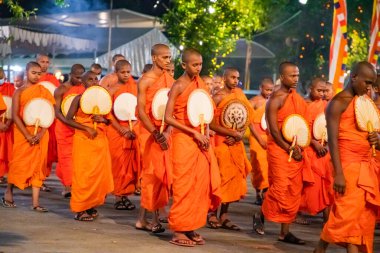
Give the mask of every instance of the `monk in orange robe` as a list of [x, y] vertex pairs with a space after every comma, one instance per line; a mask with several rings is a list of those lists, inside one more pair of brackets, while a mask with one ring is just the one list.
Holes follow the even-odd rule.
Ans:
[[327, 108], [326, 113], [329, 146], [334, 170], [334, 181], [333, 188], [336, 193], [328, 220], [323, 229], [320, 242], [314, 252], [319, 253], [325, 252], [329, 242], [334, 243], [346, 248], [347, 253], [362, 252], [373, 253], [374, 232], [376, 219], [380, 206], [379, 178], [378, 174], [379, 169], [376, 165], [375, 159], [372, 155], [371, 145], [375, 145], [376, 149], [380, 149], [379, 139], [377, 133], [362, 131], [357, 128], [355, 112], [355, 101], [357, 97], [366, 94], [370, 85], [374, 85], [376, 80], [376, 72], [373, 66], [367, 62], [359, 62], [352, 68], [349, 82], [345, 89], [339, 93], [332, 99]]
[[[97, 115], [89, 115], [84, 113], [80, 107], [80, 100], [82, 95], [78, 95], [73, 101], [66, 118], [70, 127], [75, 128], [72, 156], [73, 160], [73, 173], [70, 204], [71, 210], [76, 213], [74, 219], [80, 221], [92, 221], [98, 216], [98, 212], [95, 208], [100, 205], [104, 204], [105, 200], [107, 194], [113, 191], [113, 183], [111, 158], [106, 131], [107, 126], [111, 123], [107, 116]], [[86, 88], [99, 84], [95, 73], [88, 71], [82, 77], [82, 83]], [[96, 131], [94, 128], [95, 121], [97, 125]]]
[[[58, 160], [57, 147], [57, 143], [55, 133], [55, 127], [56, 119], [48, 130], [49, 132], [49, 142], [47, 163], [46, 178], [50, 175], [52, 168], [53, 163], [57, 162]], [[44, 54], [38, 54], [36, 58], [36, 62], [40, 64], [42, 72], [41, 75], [39, 82], [47, 81], [53, 84], [57, 87], [59, 87], [60, 83], [53, 74], [48, 72], [48, 71], [50, 64], [50, 60], [48, 55]], [[50, 192], [51, 191], [50, 187], [49, 187], [44, 184], [41, 188], [42, 191]]]
[[43, 98], [47, 100], [53, 105], [54, 103], [54, 98], [46, 88], [38, 84], [41, 73], [41, 68], [37, 62], [29, 62], [26, 67], [27, 75], [27, 83], [22, 87], [17, 90], [14, 94], [12, 104], [12, 116], [15, 124], [14, 133], [13, 155], [9, 165], [8, 182], [8, 186], [3, 199], [3, 206], [10, 207], [15, 207], [13, 199], [13, 184], [22, 190], [31, 185], [32, 189], [33, 210], [41, 212], [49, 211], [44, 207], [40, 206], [39, 201], [39, 195], [40, 189], [46, 176], [47, 151], [48, 147], [49, 134], [46, 128], [39, 128], [35, 136], [33, 135], [35, 126], [26, 126], [22, 120], [25, 105], [34, 98]]
[[68, 122], [66, 118], [61, 109], [63, 100], [68, 96], [72, 96], [79, 95], [83, 93], [85, 89], [81, 82], [81, 77], [85, 71], [84, 67], [80, 64], [74, 64], [71, 69], [70, 74], [70, 80], [59, 87], [55, 91], [54, 97], [56, 102], [55, 109], [55, 114], [57, 119], [55, 127], [55, 134], [57, 142], [58, 154], [58, 163], [56, 167], [56, 174], [64, 187], [62, 194], [65, 198], [69, 198], [71, 196], [72, 172], [72, 151], [73, 143], [74, 129], [68, 126]]
[[[292, 144], [285, 140], [281, 132], [282, 125], [287, 117], [292, 114], [298, 114], [305, 117], [306, 103], [303, 98], [296, 93], [295, 89], [297, 85], [299, 77], [299, 69], [294, 63], [288, 62], [284, 62], [280, 64], [279, 70], [281, 81], [281, 87], [271, 95], [266, 106], [266, 117], [270, 134], [268, 136], [267, 153], [269, 168], [269, 188], [266, 193], [262, 207], [262, 211], [266, 219], [274, 222], [281, 223], [281, 228], [279, 240], [287, 243], [304, 244], [305, 242], [292, 234], [289, 230], [290, 225], [296, 217], [301, 201], [301, 197], [303, 181], [311, 179], [304, 176], [311, 174], [310, 167], [305, 166], [305, 155], [297, 144], [293, 149]], [[288, 160], [291, 150], [293, 150], [293, 158], [290, 163]]]
[[[241, 89], [237, 87], [240, 75], [238, 70], [234, 68], [227, 68], [224, 72], [223, 77], [225, 86], [212, 97], [217, 107], [213, 121], [209, 127], [216, 132], [215, 139], [215, 154], [218, 161], [221, 179], [221, 186], [222, 202], [219, 217], [219, 222], [222, 228], [233, 230], [239, 230], [241, 229], [228, 218], [228, 210], [230, 203], [238, 201], [245, 196], [247, 189], [246, 179], [247, 175], [252, 169], [246, 154], [244, 145], [242, 139], [247, 126], [240, 126], [239, 130], [235, 130], [235, 126], [231, 128], [224, 127], [222, 121], [224, 120], [222, 114], [230, 102], [237, 101], [245, 106], [248, 110], [246, 121], [250, 123], [253, 112], [247, 99]], [[208, 216], [208, 224], [213, 228], [218, 228], [218, 225], [212, 226], [217, 214], [211, 212]]]
[[324, 98], [326, 101], [330, 101], [333, 97], [335, 95], [334, 92], [332, 83], [331, 83], [327, 81], [326, 84], [326, 89], [324, 94]]
[[[170, 138], [170, 128], [163, 124], [162, 120], [157, 120], [153, 117], [152, 104], [155, 94], [161, 89], [166, 88], [170, 88], [175, 80], [168, 74], [167, 70], [171, 64], [171, 54], [170, 49], [167, 45], [161, 44], [157, 44], [152, 47], [151, 53], [153, 65], [151, 69], [142, 76], [139, 82], [138, 106], [140, 119], [144, 128], [144, 132], [140, 131], [142, 136], [147, 137], [143, 154], [143, 166], [141, 185], [141, 206], [138, 220], [135, 225], [136, 229], [141, 229], [157, 233], [164, 232], [165, 230], [160, 223], [159, 219], [158, 210], [165, 207], [168, 203], [171, 184], [171, 160], [169, 148]], [[146, 217], [146, 211], [154, 212], [152, 224], [149, 224]]]
[[170, 92], [165, 114], [165, 122], [175, 128], [172, 135], [173, 179], [172, 189], [173, 195], [173, 203], [169, 215], [169, 224], [174, 233], [171, 243], [182, 246], [187, 246], [192, 247], [196, 244], [205, 244], [204, 240], [195, 230], [205, 225], [208, 211], [216, 209], [220, 203], [220, 176], [217, 162], [212, 150], [209, 146], [209, 138], [200, 133], [200, 129], [192, 126], [189, 121], [187, 113], [187, 103], [191, 92], [196, 89], [207, 89], [203, 83], [199, 76], [202, 66], [202, 56], [196, 49], [184, 49], [182, 56], [182, 66], [185, 71], [183, 75], [175, 82]]
[[[8, 172], [9, 168], [8, 164], [11, 159], [12, 155], [13, 137], [13, 119], [5, 119], [5, 115], [4, 113], [0, 120], [0, 184], [6, 182], [4, 176]], [[13, 83], [5, 82], [6, 77], [4, 71], [0, 68], [0, 93], [3, 96], [7, 96], [11, 99], [15, 90]], [[4, 103], [3, 98], [2, 101]]]
[[[120, 121], [114, 114], [111, 121], [111, 126], [108, 126], [107, 135], [109, 142], [109, 148], [111, 153], [114, 188], [115, 202], [114, 206], [116, 210], [131, 210], [135, 209], [135, 205], [126, 197], [135, 191], [135, 185], [137, 184], [139, 172], [141, 169], [139, 145], [134, 128], [136, 128], [136, 120], [126, 121]], [[115, 66], [115, 72], [118, 78], [118, 83], [109, 88], [109, 92], [114, 102], [118, 96], [124, 93], [129, 93], [137, 97], [137, 86], [135, 82], [130, 83], [131, 65], [127, 60], [119, 60]], [[130, 116], [136, 116], [138, 114]]]
[[265, 78], [261, 81], [260, 88], [260, 94], [250, 99], [251, 106], [253, 107], [254, 111], [252, 120], [252, 124], [250, 124], [250, 129], [251, 133], [249, 137], [250, 148], [251, 162], [252, 167], [251, 180], [252, 184], [256, 191], [256, 200], [255, 204], [260, 205], [262, 204], [263, 197], [269, 185], [268, 179], [268, 175], [267, 148], [267, 137], [266, 130], [261, 126], [261, 122], [264, 115], [267, 101], [272, 93], [274, 88], [274, 84], [272, 78]]
[[[306, 148], [305, 151], [309, 157], [314, 179], [312, 183], [305, 184], [302, 194], [302, 199], [300, 207], [300, 211], [306, 212], [312, 215], [315, 215], [323, 211], [324, 219], [325, 223], [327, 220], [329, 211], [329, 207], [332, 203], [333, 199], [332, 188], [332, 167], [331, 158], [327, 148], [325, 145], [321, 145], [321, 142], [312, 138], [310, 147]], [[320, 114], [324, 114], [325, 109], [327, 105], [327, 101], [323, 99], [326, 89], [325, 80], [318, 78], [314, 78], [311, 83], [309, 97], [305, 100], [308, 104], [306, 114], [309, 120], [311, 132], [313, 132], [313, 125], [315, 120]]]

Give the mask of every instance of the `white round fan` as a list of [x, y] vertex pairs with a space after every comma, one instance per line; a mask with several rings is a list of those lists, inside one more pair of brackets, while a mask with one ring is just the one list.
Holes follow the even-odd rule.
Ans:
[[49, 91], [54, 98], [54, 93], [56, 88], [57, 88], [54, 84], [48, 81], [43, 81], [38, 83], [43, 86], [48, 90], [49, 90]]
[[152, 112], [154, 119], [159, 120], [163, 120], [165, 114], [165, 110], [168, 99], [168, 94], [170, 90], [169, 88], [161, 88], [163, 89], [159, 89], [155, 94], [152, 103]]
[[52, 104], [47, 100], [43, 98], [34, 98], [25, 105], [23, 112], [23, 119], [24, 123], [28, 126], [35, 126], [35, 129], [34, 134], [38, 133], [37, 132], [38, 127], [40, 126], [44, 128], [49, 128], [53, 122], [54, 120], [54, 109]]
[[262, 129], [262, 130], [266, 131], [267, 130], [267, 126], [266, 117], [265, 119], [266, 114], [264, 113], [262, 116], [261, 120], [260, 125]]
[[64, 117], [65, 115], [65, 118], [71, 106], [72, 102], [74, 99], [78, 94], [71, 94], [67, 96], [63, 99], [63, 100], [61, 104], [61, 111]]
[[82, 95], [80, 101], [80, 106], [83, 112], [86, 114], [107, 115], [111, 110], [112, 108], [112, 100], [110, 95], [107, 90], [100, 86], [95, 85], [97, 86], [92, 86], [86, 89], [84, 93]]
[[322, 141], [322, 145], [329, 140], [328, 139], [327, 131], [325, 114], [324, 113], [320, 113], [315, 119], [313, 125], [313, 135], [316, 140], [321, 141]]
[[301, 147], [306, 147], [309, 145], [310, 141], [310, 132], [308, 124], [306, 120], [300, 115], [296, 114], [292, 114], [287, 117], [284, 122], [282, 128], [282, 133], [285, 139], [289, 142], [293, 142], [296, 137], [296, 142], [295, 144]]
[[3, 98], [5, 105], [6, 103], [6, 108], [7, 106], [6, 112], [5, 112], [0, 116], [4, 119], [12, 119], [12, 98], [8, 96], [5, 96], [4, 94]]
[[136, 109], [137, 103], [137, 97], [130, 93], [123, 93], [118, 96], [117, 97], [114, 102], [113, 109], [115, 115], [118, 120], [122, 121], [137, 120], [135, 116]]
[[201, 89], [195, 89], [190, 95], [187, 104], [187, 114], [190, 122], [192, 126], [197, 127], [201, 125], [201, 133], [204, 134], [204, 124], [210, 124], [213, 118], [214, 114], [214, 110], [213, 103], [209, 95], [205, 90]]

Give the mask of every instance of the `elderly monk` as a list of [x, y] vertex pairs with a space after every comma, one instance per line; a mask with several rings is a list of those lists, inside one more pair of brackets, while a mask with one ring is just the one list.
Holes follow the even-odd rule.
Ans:
[[327, 108], [326, 115], [329, 140], [329, 145], [334, 171], [334, 181], [333, 188], [336, 193], [334, 201], [332, 205], [328, 220], [323, 229], [321, 235], [321, 239], [315, 251], [317, 253], [325, 252], [327, 247], [328, 243], [334, 243], [339, 245], [345, 247], [347, 252], [351, 253], [356, 252], [373, 252], [373, 244], [375, 224], [380, 205], [380, 199], [378, 169], [375, 159], [372, 155], [372, 151], [370, 145], [375, 145], [378, 151], [380, 147], [379, 139], [376, 132], [369, 133], [365, 131], [361, 131], [356, 127], [355, 106], [355, 102], [358, 96], [366, 94], [369, 86], [374, 84], [376, 80], [376, 73], [374, 68], [369, 62], [359, 62], [352, 69], [349, 82], [345, 89], [339, 93], [332, 99]]
[[[5, 119], [5, 114], [3, 114], [0, 119], [0, 184], [6, 182], [4, 175], [8, 172], [9, 168], [8, 164], [11, 159], [12, 155], [13, 137], [13, 119]], [[13, 84], [6, 81], [6, 77], [4, 71], [0, 67], [0, 93], [3, 96], [7, 96], [10, 98], [12, 98], [15, 88]], [[4, 103], [3, 98], [2, 101]]]
[[[300, 207], [300, 211], [303, 211], [313, 215], [323, 212], [324, 222], [327, 221], [329, 211], [329, 207], [332, 203], [332, 167], [330, 155], [328, 151], [327, 144], [321, 145], [321, 142], [313, 138], [312, 138], [310, 147], [305, 150], [309, 157], [314, 179], [312, 183], [305, 184], [302, 194], [302, 199]], [[306, 100], [307, 104], [307, 119], [309, 120], [311, 132], [313, 132], [313, 125], [316, 118], [320, 115], [324, 113], [327, 103], [327, 102], [324, 98], [326, 87], [326, 81], [321, 78], [314, 78], [311, 83], [309, 96]]]
[[[110, 124], [110, 120], [106, 116], [98, 115], [89, 115], [84, 113], [80, 107], [80, 100], [82, 95], [79, 95], [74, 98], [66, 118], [69, 126], [75, 128], [72, 156], [73, 162], [73, 173], [70, 206], [72, 211], [76, 213], [74, 219], [80, 221], [93, 221], [98, 215], [96, 207], [103, 204], [107, 194], [113, 191], [113, 186], [111, 157], [106, 134], [106, 126]], [[88, 71], [82, 77], [82, 83], [86, 88], [99, 84], [95, 73]], [[96, 131], [94, 128], [95, 121], [97, 125]]]
[[251, 106], [252, 106], [254, 111], [253, 115], [252, 124], [250, 124], [251, 135], [249, 136], [250, 150], [252, 170], [251, 176], [251, 180], [252, 184], [256, 191], [256, 200], [255, 204], [260, 205], [262, 204], [263, 197], [269, 185], [268, 181], [268, 177], [267, 146], [267, 136], [266, 132], [261, 125], [261, 121], [264, 115], [267, 101], [272, 93], [274, 88], [274, 84], [272, 78], [265, 78], [261, 81], [260, 88], [260, 94], [250, 99]]
[[[140, 153], [139, 143], [136, 136], [135, 130], [138, 126], [131, 121], [131, 125], [129, 125], [129, 121], [118, 120], [114, 114], [111, 120], [111, 126], [108, 127], [107, 134], [111, 155], [114, 184], [114, 189], [115, 201], [114, 208], [117, 210], [131, 210], [135, 209], [135, 205], [128, 199], [128, 195], [132, 194], [135, 190], [135, 186], [137, 183], [141, 168]], [[129, 93], [137, 97], [137, 84], [134, 82], [130, 82], [131, 71], [132, 69], [131, 64], [125, 60], [118, 60], [115, 66], [115, 73], [118, 79], [118, 82], [109, 88], [109, 92], [114, 102], [118, 96], [124, 93]], [[131, 116], [137, 116], [137, 113]]]
[[9, 165], [8, 182], [8, 186], [3, 199], [3, 205], [7, 207], [15, 207], [13, 199], [13, 184], [22, 190], [29, 186], [32, 186], [32, 197], [33, 205], [32, 210], [40, 212], [47, 212], [48, 210], [44, 207], [40, 206], [39, 201], [39, 197], [40, 189], [46, 176], [46, 167], [48, 147], [49, 138], [49, 134], [46, 128], [39, 127], [37, 133], [33, 135], [35, 126], [26, 126], [22, 120], [24, 109], [27, 103], [36, 98], [42, 98], [47, 100], [54, 105], [54, 99], [48, 90], [38, 83], [41, 73], [41, 68], [39, 64], [35, 62], [30, 62], [26, 66], [27, 80], [26, 84], [17, 90], [14, 94], [12, 104], [12, 116], [15, 124], [14, 133], [13, 155]]
[[69, 81], [65, 83], [56, 89], [54, 95], [56, 103], [55, 106], [55, 114], [57, 119], [55, 127], [55, 134], [57, 142], [58, 154], [58, 163], [56, 167], [56, 174], [64, 187], [62, 194], [65, 198], [71, 197], [72, 171], [72, 149], [73, 143], [74, 129], [68, 126], [68, 122], [66, 118], [61, 109], [63, 100], [69, 96], [78, 95], [83, 93], [85, 89], [81, 82], [81, 78], [84, 72], [85, 72], [85, 68], [80, 64], [74, 64], [71, 68]]
[[[242, 139], [246, 129], [238, 129], [224, 127], [222, 121], [224, 120], [222, 114], [228, 104], [235, 101], [244, 105], [248, 112], [246, 121], [250, 123], [253, 112], [247, 99], [242, 90], [237, 88], [240, 76], [238, 70], [234, 68], [227, 68], [223, 75], [224, 87], [212, 97], [217, 107], [213, 121], [209, 127], [216, 132], [215, 139], [215, 154], [219, 165], [221, 180], [221, 186], [222, 202], [220, 210], [219, 221], [222, 228], [233, 230], [239, 230], [241, 229], [228, 218], [228, 210], [230, 203], [238, 201], [245, 196], [247, 190], [246, 179], [247, 175], [252, 169], [246, 154]], [[211, 226], [212, 220], [216, 217], [209, 214], [208, 222]]]
[[[303, 181], [309, 178], [304, 178], [303, 168], [308, 168], [304, 166], [304, 159], [301, 148], [297, 145], [292, 148], [292, 144], [285, 140], [281, 132], [282, 125], [287, 117], [293, 114], [298, 114], [305, 117], [306, 103], [302, 97], [295, 92], [299, 77], [299, 69], [294, 63], [288, 62], [284, 62], [280, 64], [279, 70], [281, 81], [281, 87], [271, 95], [266, 106], [266, 119], [268, 123], [269, 131], [267, 146], [267, 153], [269, 168], [269, 188], [266, 194], [262, 207], [262, 211], [266, 219], [274, 222], [281, 223], [281, 228], [279, 240], [287, 243], [304, 244], [305, 242], [292, 234], [289, 230], [290, 225], [296, 217], [301, 201], [301, 197]], [[293, 159], [288, 163], [288, 159], [290, 151], [293, 151]]]
[[[163, 232], [164, 230], [158, 218], [158, 210], [165, 207], [168, 203], [171, 184], [171, 160], [169, 148], [170, 137], [169, 136], [170, 128], [165, 126], [162, 133], [161, 130], [162, 120], [157, 120], [153, 117], [152, 104], [155, 94], [161, 89], [166, 88], [170, 88], [175, 80], [169, 75], [167, 71], [171, 63], [171, 53], [169, 47], [163, 44], [155, 44], [151, 50], [151, 55], [153, 64], [152, 69], [145, 73], [139, 81], [138, 106], [140, 119], [144, 128], [141, 134], [146, 141], [143, 153], [143, 167], [141, 184], [142, 188], [141, 197], [141, 207], [138, 221], [136, 223], [136, 229], [143, 229], [156, 233]], [[146, 218], [146, 211], [154, 212], [152, 224], [149, 224]]]
[[177, 245], [193, 247], [197, 244], [205, 244], [204, 240], [195, 230], [205, 225], [207, 214], [209, 209], [215, 209], [220, 203], [220, 177], [216, 159], [211, 148], [209, 148], [209, 138], [201, 134], [199, 128], [195, 128], [190, 124], [187, 112], [187, 102], [192, 91], [196, 89], [207, 89], [199, 76], [202, 66], [202, 56], [196, 49], [184, 49], [182, 56], [182, 67], [185, 71], [183, 75], [175, 82], [170, 92], [165, 114], [165, 122], [174, 127], [172, 138], [173, 174], [173, 203], [169, 215], [169, 223], [170, 227], [174, 232], [173, 238], [170, 242]]

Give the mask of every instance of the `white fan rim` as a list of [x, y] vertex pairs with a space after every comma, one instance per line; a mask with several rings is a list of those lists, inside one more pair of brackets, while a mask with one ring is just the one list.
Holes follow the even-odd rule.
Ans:
[[[135, 115], [136, 111], [137, 101], [137, 97], [133, 94], [129, 92], [124, 92], [120, 94], [116, 97], [116, 98], [113, 103], [112, 109], [115, 116], [119, 121], [130, 121], [128, 120], [136, 121], [137, 119]], [[126, 100], [122, 100], [123, 95], [124, 96], [129, 96], [134, 98], [136, 102], [135, 110], [134, 108], [134, 113], [132, 114], [130, 119], [124, 119], [124, 117], [120, 117], [122, 116], [117, 113], [120, 111], [115, 110], [115, 105], [117, 104], [118, 106], [121, 102], [118, 101], [128, 101]]]
[[260, 126], [263, 131], [266, 131], [268, 128], [266, 120], [266, 116], [265, 112], [264, 112], [261, 118]]
[[300, 144], [297, 140], [297, 145], [301, 146], [302, 147], [306, 147], [310, 145], [311, 137], [310, 129], [308, 123], [304, 117], [302, 115], [298, 114], [289, 114], [285, 119], [283, 123], [281, 131], [283, 136], [286, 141], [291, 142], [293, 141], [293, 135], [292, 137], [288, 136], [286, 132], [285, 131], [285, 127], [284, 127], [291, 117], [299, 117], [302, 121], [307, 130], [307, 142], [304, 144]]
[[49, 105], [49, 108], [51, 112], [51, 116], [52, 116], [49, 124], [45, 124], [45, 123], [40, 121], [40, 127], [47, 128], [49, 128], [53, 123], [55, 119], [55, 114], [53, 104], [47, 99], [39, 97], [35, 98], [34, 98], [27, 102], [23, 109], [23, 122], [28, 126], [34, 126], [35, 124], [36, 123], [31, 124], [31, 123], [29, 124], [25, 118], [26, 113], [25, 112], [29, 105], [33, 102], [39, 100], [46, 102], [47, 105]]
[[[74, 98], [80, 94], [70, 94], [68, 95], [62, 100], [61, 107], [61, 111], [64, 117], [65, 115], [65, 118], [71, 106], [73, 99], [76, 99]], [[68, 107], [66, 114], [65, 111], [65, 105], [69, 99], [70, 99], [72, 98], [69, 108]]]
[[[6, 111], [2, 114], [0, 115], [2, 118], [5, 113], [5, 118], [8, 119], [12, 119], [12, 98], [11, 96], [3, 95], [2, 95], [4, 103], [5, 103], [7, 108], [6, 107]], [[10, 101], [10, 104], [8, 104], [7, 100]]]
[[[322, 113], [318, 114], [313, 123], [313, 137], [317, 140], [322, 140], [322, 136], [319, 137], [317, 133], [317, 131], [320, 131], [317, 128], [316, 122], [319, 122], [319, 118], [324, 118], [326, 123], [326, 119], [325, 114], [323, 111]], [[325, 136], [324, 141], [327, 141], [328, 140], [327, 131], [327, 127], [325, 127], [326, 131], [326, 135]]]
[[89, 91], [93, 89], [97, 89], [102, 90], [108, 99], [110, 103], [110, 107], [107, 113], [99, 113], [99, 115], [106, 115], [111, 112], [113, 103], [112, 104], [112, 99], [110, 94], [109, 93], [106, 89], [99, 85], [95, 85], [86, 89], [81, 96], [80, 103], [80, 107], [82, 111], [86, 114], [92, 115], [94, 113], [86, 112], [86, 110], [83, 110], [83, 101], [85, 96], [83, 95], [86, 95], [86, 91], [88, 93]]
[[[214, 116], [214, 112], [213, 103], [211, 98], [207, 91], [203, 90], [205, 89], [198, 88], [196, 89], [194, 89], [190, 94], [187, 103], [187, 114], [190, 124], [194, 127], [198, 127], [200, 124], [200, 122], [194, 122], [191, 116], [190, 115], [190, 110], [191, 110], [189, 105], [192, 100], [192, 99], [197, 92], [205, 94], [208, 99], [210, 106], [212, 108], [210, 111], [211, 116], [209, 117], [212, 119], [204, 119], [204, 124], [210, 124], [212, 121]], [[196, 120], [199, 121], [199, 118]]]
[[[42, 86], [50, 92], [53, 97], [54, 97], [54, 93], [57, 88], [52, 82], [48, 81], [42, 81], [38, 83], [38, 84]], [[44, 85], [42, 84], [47, 84], [48, 87], [47, 87]], [[52, 87], [49, 87], [50, 86]]]
[[378, 122], [378, 128], [375, 127], [376, 124], [372, 124], [373, 126], [373, 131], [378, 132], [380, 131], [380, 122], [379, 117], [380, 119], [380, 113], [376, 105], [371, 98], [370, 99], [367, 95], [363, 95], [357, 97], [354, 103], [354, 107], [355, 117], [356, 124], [360, 131], [368, 132], [367, 128], [367, 124], [365, 127], [361, 127], [361, 123], [360, 125], [358, 119], [359, 115], [359, 111], [358, 113], [359, 108], [357, 106], [359, 99], [365, 99], [365, 101], [368, 101], [372, 106], [374, 110], [377, 114], [377, 116], [376, 118]]
[[[170, 88], [168, 88], [164, 87], [166, 88], [162, 88], [158, 90], [157, 90], [153, 98], [152, 103], [152, 114], [155, 120], [162, 120], [162, 118], [160, 118], [155, 109], [157, 102], [156, 102], [158, 98], [158, 95], [163, 93], [166, 92], [168, 98], [168, 94], [170, 90]], [[165, 110], [163, 116], [163, 118], [165, 114]]]

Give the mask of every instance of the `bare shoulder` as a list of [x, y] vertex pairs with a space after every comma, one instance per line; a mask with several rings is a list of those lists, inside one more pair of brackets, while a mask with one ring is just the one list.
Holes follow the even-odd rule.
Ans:
[[327, 107], [327, 113], [340, 112], [341, 112], [345, 111], [350, 103], [354, 98], [354, 97], [345, 91], [343, 89], [343, 91], [339, 93], [335, 96], [333, 98], [329, 103]]

